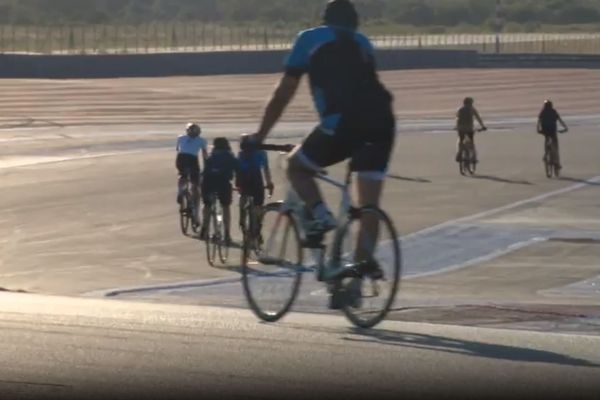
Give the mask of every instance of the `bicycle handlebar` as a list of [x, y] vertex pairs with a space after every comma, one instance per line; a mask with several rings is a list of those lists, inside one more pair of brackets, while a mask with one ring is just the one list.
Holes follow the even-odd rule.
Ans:
[[258, 149], [268, 151], [277, 151], [286, 153], [290, 153], [296, 146], [297, 145], [287, 144], [280, 145], [272, 144], [259, 144], [257, 145]]

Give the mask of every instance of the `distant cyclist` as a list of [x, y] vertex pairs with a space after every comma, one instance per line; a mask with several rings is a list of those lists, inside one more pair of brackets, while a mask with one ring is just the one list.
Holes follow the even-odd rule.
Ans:
[[[319, 235], [336, 227], [336, 220], [324, 203], [315, 179], [315, 174], [334, 164], [351, 159], [351, 169], [357, 173], [358, 203], [362, 206], [369, 205], [378, 206], [395, 138], [395, 119], [392, 107], [392, 96], [379, 80], [376, 70], [373, 46], [367, 37], [358, 32], [359, 16], [351, 0], [332, 0], [327, 3], [323, 17], [323, 25], [300, 33], [285, 64], [285, 72], [268, 103], [258, 132], [252, 137], [260, 143], [266, 138], [295, 94], [304, 74], [308, 75], [313, 99], [320, 118], [320, 123], [298, 148], [291, 154], [288, 169], [288, 177], [293, 187], [306, 204], [311, 214], [305, 226], [307, 235]], [[363, 228], [360, 235], [374, 236], [377, 232], [366, 232]], [[365, 261], [371, 257], [363, 253], [362, 257]]]
[[196, 201], [199, 202], [199, 196], [198, 187], [200, 179], [200, 171], [199, 154], [201, 150], [204, 162], [206, 162], [207, 154], [207, 144], [206, 140], [200, 137], [201, 129], [197, 123], [188, 123], [186, 127], [186, 134], [179, 136], [177, 140], [176, 149], [177, 153], [176, 162], [176, 167], [179, 174], [178, 187], [177, 202], [181, 204], [184, 187], [184, 180], [186, 173], [189, 173], [195, 196]]
[[202, 182], [202, 193], [204, 205], [203, 214], [203, 225], [200, 236], [202, 239], [206, 239], [207, 228], [209, 221], [209, 216], [211, 201], [211, 195], [216, 193], [218, 200], [223, 208], [223, 217], [225, 229], [225, 242], [231, 243], [230, 229], [231, 221], [232, 185], [231, 183], [235, 175], [238, 165], [237, 161], [231, 150], [229, 142], [226, 138], [220, 137], [213, 140], [213, 148], [210, 155], [206, 161]]
[[238, 155], [238, 171], [236, 175], [236, 185], [239, 189], [242, 196], [251, 196], [253, 199], [253, 207], [257, 208], [263, 205], [265, 200], [265, 187], [272, 194], [274, 189], [267, 155], [265, 151], [254, 149], [250, 146], [246, 145], [250, 137], [246, 135], [242, 137], [240, 145], [241, 150]]
[[557, 163], [557, 168], [560, 169], [562, 168], [560, 161], [558, 134], [558, 123], [561, 124], [565, 132], [568, 131], [568, 127], [562, 119], [554, 107], [552, 101], [548, 100], [545, 100], [543, 107], [538, 116], [537, 131], [546, 137], [551, 139], [555, 150], [555, 159]]
[[456, 127], [459, 137], [457, 153], [455, 159], [457, 162], [461, 162], [462, 145], [465, 137], [469, 137], [473, 145], [475, 156], [475, 163], [478, 162], [474, 139], [475, 133], [475, 119], [479, 124], [483, 131], [487, 130], [487, 128], [483, 122], [477, 110], [474, 106], [474, 99], [471, 97], [466, 97], [463, 102], [463, 106], [457, 111], [456, 118]]

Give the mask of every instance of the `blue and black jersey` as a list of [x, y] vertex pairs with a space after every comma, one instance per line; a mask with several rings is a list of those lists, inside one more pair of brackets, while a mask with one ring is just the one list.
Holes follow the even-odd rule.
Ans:
[[309, 77], [313, 99], [321, 120], [321, 129], [326, 132], [335, 132], [342, 118], [352, 117], [356, 118], [375, 117], [384, 112], [389, 113], [392, 97], [380, 82], [377, 75], [373, 47], [367, 37], [355, 31], [333, 26], [321, 26], [300, 33], [285, 64], [286, 74], [299, 77], [306, 73]]
[[237, 158], [238, 166], [237, 177], [239, 184], [250, 183], [262, 186], [263, 179], [262, 174], [262, 170], [268, 167], [268, 158], [266, 152], [261, 150], [255, 151], [240, 151]]

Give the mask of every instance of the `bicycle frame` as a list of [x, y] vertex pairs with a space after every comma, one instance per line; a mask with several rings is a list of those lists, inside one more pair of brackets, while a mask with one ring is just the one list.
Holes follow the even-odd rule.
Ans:
[[[316, 179], [339, 189], [342, 193], [337, 219], [338, 227], [335, 232], [335, 236], [334, 241], [339, 241], [342, 234], [352, 207], [352, 202], [349, 190], [351, 183], [351, 171], [349, 167], [343, 182], [330, 177], [321, 173], [317, 174]], [[292, 217], [297, 220], [302, 242], [306, 244], [307, 238], [306, 234], [302, 228], [304, 224], [304, 203], [294, 189], [290, 188], [282, 205], [280, 213], [285, 214], [290, 213]], [[303, 246], [312, 251], [312, 257], [316, 263], [318, 279], [320, 281], [326, 279], [325, 274], [325, 263], [324, 261], [327, 247], [321, 243], [317, 244]], [[266, 242], [266, 249], [271, 248], [282, 219], [278, 218], [270, 236]], [[276, 263], [280, 260], [269, 260], [263, 257], [263, 262], [269, 262]], [[333, 258], [333, 247], [330, 247], [330, 258]]]

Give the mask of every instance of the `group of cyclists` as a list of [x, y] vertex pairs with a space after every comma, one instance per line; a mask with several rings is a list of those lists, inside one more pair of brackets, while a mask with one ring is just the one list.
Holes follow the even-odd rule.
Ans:
[[[287, 179], [305, 205], [306, 215], [303, 228], [307, 235], [321, 235], [336, 228], [336, 220], [325, 203], [314, 177], [328, 167], [349, 159], [351, 171], [355, 173], [359, 207], [378, 207], [396, 134], [396, 120], [393, 110], [393, 96], [380, 81], [376, 67], [373, 46], [367, 37], [358, 32], [359, 18], [352, 0], [331, 0], [326, 5], [321, 26], [300, 32], [285, 63], [285, 69], [266, 107], [257, 132], [243, 137], [238, 156], [233, 155], [229, 141], [225, 138], [215, 138], [212, 151], [208, 154], [206, 141], [199, 137], [201, 129], [195, 124], [189, 124], [186, 134], [178, 139], [177, 167], [182, 177], [189, 168], [194, 182], [199, 182], [199, 170], [198, 155], [201, 149], [205, 165], [201, 181], [201, 190], [204, 203], [209, 204], [212, 192], [217, 192], [224, 209], [226, 239], [230, 241], [230, 208], [232, 201], [232, 184], [234, 180], [241, 194], [250, 194], [259, 208], [264, 200], [264, 187], [274, 190], [267, 159], [259, 146], [268, 136], [297, 91], [303, 76], [307, 74], [314, 104], [321, 121], [309, 136], [288, 156]], [[459, 148], [465, 136], [474, 141], [475, 119], [483, 130], [487, 129], [475, 107], [473, 98], [467, 98], [456, 114]], [[567, 128], [550, 101], [546, 101], [538, 119], [538, 131], [549, 137], [557, 144], [557, 121]], [[377, 236], [377, 226], [361, 219], [359, 237]], [[369, 260], [370, 254], [360, 254], [356, 256]], [[460, 150], [455, 160], [460, 161]], [[202, 227], [201, 238], [206, 233]]]
[[[463, 100], [463, 106], [456, 112], [456, 124], [455, 129], [458, 133], [458, 150], [455, 159], [456, 162], [461, 162], [462, 147], [467, 137], [473, 145], [475, 153], [475, 163], [479, 162], [478, 161], [474, 143], [475, 130], [475, 121], [477, 121], [480, 127], [479, 131], [486, 131], [487, 129], [478, 111], [474, 106], [474, 98], [468, 97]], [[554, 106], [552, 100], [545, 100], [537, 119], [537, 132], [545, 137], [551, 143], [554, 150], [554, 157], [558, 171], [562, 168], [560, 161], [558, 134], [568, 131], [567, 126]], [[563, 129], [559, 131], [558, 126], [559, 122]]]
[[[223, 220], [225, 231], [225, 240], [228, 245], [231, 241], [231, 207], [233, 196], [233, 181], [239, 194], [253, 199], [255, 208], [264, 205], [265, 193], [265, 187], [272, 193], [274, 188], [269, 167], [268, 158], [265, 152], [257, 149], [245, 148], [243, 139], [238, 154], [234, 155], [229, 140], [224, 137], [215, 138], [209, 153], [207, 141], [201, 137], [201, 127], [195, 123], [189, 123], [186, 128], [186, 133], [178, 137], [176, 165], [179, 175], [177, 202], [181, 204], [185, 181], [187, 177], [192, 181], [193, 200], [197, 210], [201, 199], [204, 206], [202, 220], [206, 223], [209, 219], [209, 205], [213, 198], [210, 194], [216, 194], [216, 199], [221, 203], [223, 210]], [[200, 239], [206, 239], [207, 226], [202, 226], [200, 232]], [[202, 158], [204, 166], [202, 173], [200, 167], [200, 155]]]

